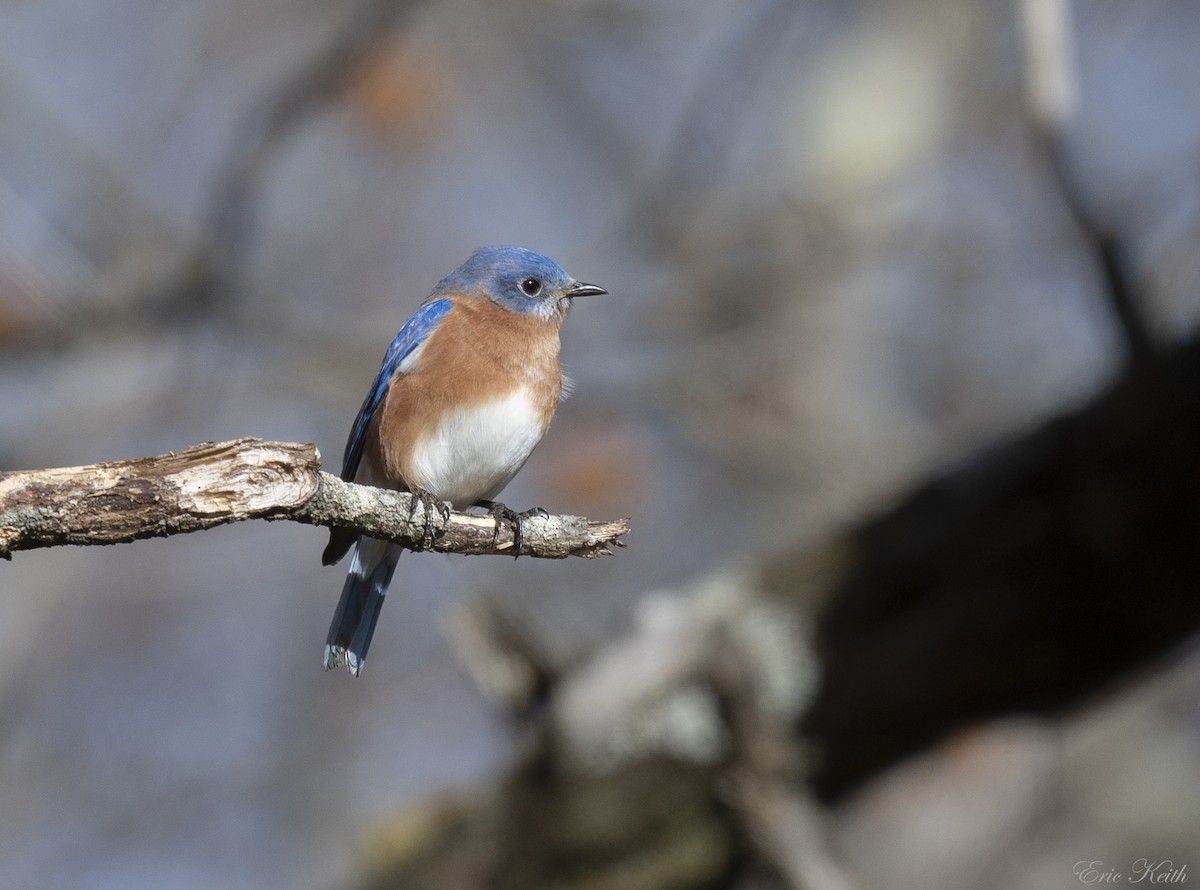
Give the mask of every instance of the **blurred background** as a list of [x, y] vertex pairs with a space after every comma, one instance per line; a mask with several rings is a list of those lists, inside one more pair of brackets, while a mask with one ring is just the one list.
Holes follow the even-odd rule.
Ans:
[[[178, 5], [134, 0], [0, 0], [0, 468], [27, 469], [133, 457], [241, 436], [316, 443], [334, 472], [352, 419], [393, 333], [439, 278], [484, 243], [535, 248], [612, 295], [578, 304], [564, 329], [564, 361], [578, 388], [504, 501], [515, 508], [634, 519], [628, 548], [607, 559], [557, 563], [409, 554], [402, 561], [362, 679], [320, 670], [321, 647], [346, 567], [321, 568], [322, 529], [257, 522], [133, 545], [20, 552], [0, 569], [0, 887], [357, 888], [392, 854], [404, 814], [496, 786], [524, 751], [526, 732], [472, 655], [472, 615], [516, 629], [550, 673], [587, 670], [638, 626], [661, 627], [664, 603], [725, 601], [712, 590], [787, 548], [823, 541], [895, 501], [920, 480], [1095, 397], [1122, 367], [1122, 331], [1034, 131], [1049, 127], [1088, 213], [1121, 241], [1150, 331], [1164, 344], [1183, 340], [1200, 320], [1200, 6], [1188, 0], [969, 0], [696, 2], [604, 0], [209, 0]], [[1136, 683], [1053, 725], [1014, 719], [987, 726], [886, 774], [846, 804], [812, 811], [829, 887], [1071, 887], [1081, 859], [1129, 872], [1139, 856], [1200, 868], [1200, 656], [1193, 646]], [[711, 719], [711, 702], [683, 697], [679, 719]], [[696, 881], [657, 886], [726, 886], [704, 871]]]

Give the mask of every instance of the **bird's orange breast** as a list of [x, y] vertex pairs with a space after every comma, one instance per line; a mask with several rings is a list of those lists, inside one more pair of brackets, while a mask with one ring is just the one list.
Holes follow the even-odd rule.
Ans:
[[[421, 476], [428, 475], [417, 455], [439, 436], [444, 420], [455, 412], [502, 402], [521, 390], [521, 405], [528, 404], [526, 433], [534, 444], [548, 428], [561, 397], [559, 319], [548, 320], [509, 311], [482, 297], [452, 296], [453, 307], [426, 340], [407, 372], [395, 375], [368, 431], [367, 455], [374, 480], [405, 488], [426, 487]], [[484, 453], [492, 442], [463, 443]], [[485, 427], [467, 434], [486, 437], [490, 429]], [[483, 491], [469, 494], [472, 499], [489, 496]]]

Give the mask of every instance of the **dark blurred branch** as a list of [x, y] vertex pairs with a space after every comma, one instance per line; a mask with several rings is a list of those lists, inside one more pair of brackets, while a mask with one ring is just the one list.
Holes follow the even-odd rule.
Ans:
[[[968, 724], [1013, 713], [1059, 716], [1153, 662], [1200, 629], [1200, 481], [1195, 457], [1200, 451], [1200, 336], [1171, 351], [1154, 343], [1142, 313], [1143, 299], [1116, 234], [1098, 219], [1068, 161], [1063, 136], [1078, 94], [1066, 0], [1023, 0], [1027, 95], [1025, 109], [1038, 154], [1098, 272], [1104, 296], [1124, 336], [1128, 358], [1125, 373], [1091, 405], [993, 450], [969, 466], [923, 486], [894, 509], [868, 522], [854, 537], [844, 576], [835, 584], [817, 633], [822, 683], [802, 726], [819, 754], [812, 785], [828, 801], [842, 797], [885, 768]], [[781, 568], [783, 590], [798, 566]]]
[[[846, 563], [819, 624], [820, 689], [803, 726], [820, 754], [813, 783], [823, 798], [837, 799], [889, 765], [936, 742], [959, 726], [1012, 713], [1060, 715], [1164, 655], [1200, 628], [1200, 483], [1200, 441], [1200, 337], [1134, 371], [1130, 370], [1093, 404], [981, 456], [975, 463], [917, 489], [895, 508], [865, 524], [852, 539]], [[773, 586], [782, 594], [802, 587], [803, 560], [783, 560]]]
[[[82, 545], [110, 544], [191, 532], [248, 519], [286, 520], [347, 529], [421, 549], [458, 553], [513, 555], [513, 529], [492, 517], [453, 512], [445, 519], [435, 510], [428, 515], [413, 495], [347, 483], [320, 470], [319, 455], [314, 445], [270, 442], [246, 438], [223, 443], [210, 443], [163, 455], [87, 466], [0, 474], [0, 556], [11, 558], [12, 551], [71, 544]], [[571, 516], [534, 516], [522, 525], [522, 555], [549, 558], [606, 556], [628, 530], [628, 520], [599, 522]]]
[[[837, 800], [892, 764], [927, 748], [961, 726], [1014, 713], [1060, 716], [1162, 656], [1200, 627], [1200, 477], [1195, 470], [1200, 435], [1200, 337], [1170, 350], [1154, 342], [1142, 313], [1144, 301], [1116, 232], [1100, 219], [1071, 165], [1064, 138], [1078, 91], [1066, 0], [1021, 0], [1026, 57], [1026, 116], [1040, 166], [1060, 197], [1079, 239], [1095, 264], [1102, 294], [1124, 337], [1128, 357], [1125, 372], [1097, 401], [993, 450], [970, 465], [920, 487], [895, 508], [865, 523], [853, 538], [844, 574], [833, 586], [817, 633], [822, 683], [802, 727], [819, 755], [812, 782], [821, 798]], [[779, 568], [780, 593], [793, 586], [800, 561]]]
[[[802, 727], [819, 754], [812, 780], [818, 795], [831, 801], [851, 792], [880, 771], [968, 724], [1014, 713], [1060, 716], [1162, 657], [1200, 627], [1200, 475], [1196, 468], [1200, 434], [1200, 335], [1171, 350], [1154, 344], [1140, 313], [1141, 299], [1115, 235], [1096, 219], [1066, 161], [1060, 137], [1076, 96], [1066, 3], [1061, 0], [1024, 0], [1029, 97], [1026, 105], [1041, 155], [1085, 244], [1095, 257], [1106, 297], [1124, 333], [1130, 357], [1123, 375], [1090, 405], [1060, 417], [913, 491], [900, 505], [866, 522], [852, 538], [842, 577], [834, 583], [817, 631], [822, 682]], [[800, 587], [803, 559], [781, 560], [774, 586], [781, 594]]]

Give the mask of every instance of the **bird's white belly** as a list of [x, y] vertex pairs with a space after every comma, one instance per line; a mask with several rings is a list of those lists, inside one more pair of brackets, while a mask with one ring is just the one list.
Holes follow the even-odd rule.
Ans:
[[526, 388], [520, 387], [506, 397], [470, 408], [454, 410], [446, 414], [437, 428], [417, 441], [412, 462], [412, 482], [462, 509], [478, 500], [493, 498], [520, 469], [544, 434], [545, 425]]

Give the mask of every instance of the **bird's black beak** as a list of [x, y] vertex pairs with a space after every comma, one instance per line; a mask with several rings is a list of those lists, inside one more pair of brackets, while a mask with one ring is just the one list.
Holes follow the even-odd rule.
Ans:
[[563, 296], [571, 298], [583, 296], [602, 295], [609, 293], [604, 289], [596, 285], [580, 282], [575, 282], [563, 292]]

